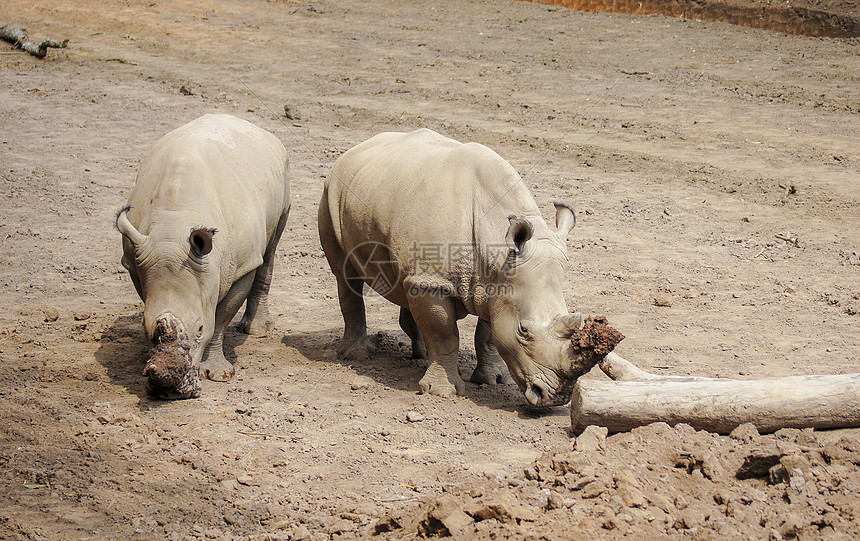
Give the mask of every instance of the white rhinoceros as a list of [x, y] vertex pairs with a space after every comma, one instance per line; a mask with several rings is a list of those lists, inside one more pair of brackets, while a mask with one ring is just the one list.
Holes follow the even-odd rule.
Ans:
[[267, 303], [276, 247], [286, 223], [290, 206], [289, 166], [285, 148], [275, 136], [248, 122], [229, 115], [205, 115], [171, 132], [158, 141], [142, 165], [126, 206], [118, 213], [116, 224], [123, 236], [123, 263], [145, 305], [143, 321], [146, 333], [155, 346], [145, 369], [150, 395], [165, 398], [183, 398], [200, 396], [199, 373], [213, 380], [225, 381], [233, 376], [234, 368], [224, 355], [222, 342], [224, 329], [247, 298], [247, 306], [239, 328], [251, 334], [266, 334], [274, 324]]
[[382, 133], [352, 148], [336, 161], [325, 187], [319, 209], [319, 229], [322, 245], [336, 281], [345, 330], [338, 354], [354, 360], [366, 358], [370, 352], [362, 293], [365, 283], [401, 308], [400, 325], [412, 340], [414, 357], [429, 357], [429, 365], [418, 386], [422, 392], [446, 396], [463, 393], [464, 383], [458, 371], [459, 338], [457, 320], [471, 313], [479, 317], [475, 339], [477, 367], [470, 379], [476, 383], [510, 382], [508, 371], [532, 405], [543, 407], [567, 403], [576, 379], [586, 372], [622, 338], [601, 320], [583, 325], [579, 314], [569, 314], [563, 295], [563, 278], [567, 258], [566, 237], [575, 224], [575, 214], [565, 205], [556, 203], [556, 229], [550, 229], [542, 218], [536, 203], [514, 168], [489, 148], [475, 143], [463, 144], [423, 128], [409, 133]]

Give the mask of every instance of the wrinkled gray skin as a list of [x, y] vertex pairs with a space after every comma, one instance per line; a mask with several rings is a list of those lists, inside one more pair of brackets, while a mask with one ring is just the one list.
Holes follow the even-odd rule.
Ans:
[[563, 296], [563, 277], [567, 259], [566, 238], [576, 221], [569, 207], [556, 203], [556, 229], [548, 228], [535, 202], [514, 168], [489, 148], [475, 143], [463, 144], [423, 128], [412, 133], [382, 133], [349, 150], [335, 164], [324, 191], [319, 210], [319, 228], [322, 245], [336, 280], [345, 329], [338, 354], [357, 361], [368, 357], [372, 348], [366, 336], [365, 306], [361, 294], [365, 283], [401, 308], [400, 325], [412, 340], [413, 356], [429, 358], [429, 366], [419, 385], [421, 392], [445, 396], [464, 393], [464, 384], [457, 370], [459, 340], [457, 321], [470, 313], [479, 316], [475, 340], [478, 363], [470, 381], [491, 384], [515, 381], [531, 405], [543, 407], [567, 403], [575, 380], [594, 365], [571, 351], [570, 334], [581, 327], [581, 317], [568, 312]]
[[118, 213], [117, 226], [123, 236], [123, 263], [145, 305], [143, 321], [146, 333], [155, 346], [146, 370], [151, 394], [164, 398], [186, 398], [200, 395], [198, 373], [213, 380], [226, 381], [234, 375], [233, 365], [225, 358], [222, 344], [224, 329], [247, 299], [247, 306], [239, 328], [249, 334], [267, 334], [274, 324], [267, 301], [276, 247], [287, 219], [290, 205], [289, 167], [285, 148], [276, 137], [251, 123], [228, 115], [205, 115], [171, 132], [158, 141], [142, 165], [126, 206]]

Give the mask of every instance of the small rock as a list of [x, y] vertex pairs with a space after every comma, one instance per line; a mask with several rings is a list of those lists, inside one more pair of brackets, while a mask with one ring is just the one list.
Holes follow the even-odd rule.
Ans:
[[713, 496], [713, 500], [719, 505], [724, 505], [728, 504], [731, 500], [731, 494], [728, 490], [724, 489], [717, 489]]
[[690, 425], [686, 423], [679, 423], [674, 426], [675, 433], [683, 440], [692, 437], [696, 434], [696, 429]]
[[646, 500], [641, 491], [631, 486], [622, 486], [617, 489], [618, 494], [621, 498], [624, 506], [628, 508], [642, 508], [646, 506]]
[[59, 315], [59, 310], [55, 307], [48, 307], [44, 309], [45, 321], [48, 322], [54, 322], [58, 320], [60, 316]]
[[808, 459], [802, 453], [794, 453], [796, 454], [791, 454], [781, 457], [780, 463], [790, 475], [793, 475], [796, 470], [802, 474], [809, 472], [811, 465]]
[[674, 506], [667, 497], [657, 493], [655, 493], [648, 496], [650, 503], [667, 514], [669, 514], [674, 510]]
[[353, 390], [366, 390], [372, 385], [373, 381], [371, 378], [364, 376], [357, 376], [350, 384], [350, 388]]
[[802, 471], [798, 469], [792, 469], [789, 474], [789, 486], [790, 488], [799, 492], [803, 492], [806, 487], [805, 479]]
[[355, 523], [346, 519], [339, 518], [335, 519], [327, 526], [326, 531], [330, 536], [334, 537], [345, 532], [349, 532], [355, 529]]
[[414, 423], [420, 422], [425, 420], [425, 417], [421, 413], [411, 410], [406, 413], [406, 417], [407, 421]]
[[311, 534], [307, 527], [303, 525], [297, 525], [292, 531], [290, 538], [295, 541], [304, 541], [311, 538]]
[[644, 508], [647, 504], [647, 500], [640, 489], [638, 481], [635, 478], [629, 471], [621, 471], [613, 477], [616, 486], [617, 494], [620, 498], [623, 506], [627, 508]]
[[659, 295], [654, 298], [653, 305], [660, 307], [669, 307], [673, 306], [673, 301], [671, 297], [667, 295]]
[[607, 428], [594, 425], [588, 425], [576, 439], [574, 448], [578, 451], [594, 451], [599, 449], [603, 449], [608, 432]]
[[235, 479], [227, 479], [222, 481], [221, 482], [221, 486], [226, 489], [229, 490], [234, 490], [238, 488], [238, 481]]
[[301, 120], [302, 118], [299, 108], [293, 105], [286, 104], [288, 105], [284, 105], [284, 116], [291, 120]]
[[598, 497], [606, 491], [606, 487], [599, 481], [596, 480], [589, 483], [582, 488], [581, 495], [583, 499], [592, 499]]
[[87, 313], [75, 313], [73, 317], [75, 321], [83, 321], [88, 320], [91, 316], [91, 314]]
[[572, 491], [576, 491], [580, 490], [590, 482], [594, 479], [590, 477], [580, 477], [573, 473], [569, 472], [563, 476], [563, 484], [568, 490]]
[[779, 533], [785, 538], [797, 538], [802, 531], [810, 523], [804, 520], [800, 514], [795, 512], [789, 512], [781, 526], [779, 526]]
[[768, 500], [768, 494], [751, 486], [744, 486], [742, 492], [739, 498], [740, 502], [745, 505], [749, 505], [755, 502], [763, 502]]
[[564, 503], [562, 498], [560, 494], [554, 491], [551, 491], [547, 499], [547, 502], [545, 508], [548, 510], [558, 509], [564, 507]]
[[713, 480], [723, 477], [724, 473], [724, 468], [722, 462], [721, 462], [719, 453], [710, 450], [703, 458], [702, 466], [701, 470], [704, 477]]
[[744, 443], [749, 443], [760, 437], [760, 435], [754, 424], [750, 423], [745, 423], [740, 425], [730, 432], [730, 437], [735, 440]]
[[641, 486], [635, 475], [630, 471], [626, 470], [622, 470], [613, 476], [613, 480], [617, 487], [624, 486], [631, 486], [635, 488], [641, 488]]
[[247, 473], [243, 473], [238, 475], [236, 479], [238, 483], [243, 485], [250, 486], [257, 484], [251, 476]]
[[534, 522], [538, 518], [531, 507], [523, 504], [515, 499], [509, 498], [501, 498], [500, 500], [492, 499], [486, 502], [481, 508], [469, 510], [469, 514], [475, 522], [482, 520], [493, 519], [506, 523]]
[[635, 517], [629, 513], [621, 513], [616, 516], [617, 519], [628, 523], [632, 523], [635, 519]]

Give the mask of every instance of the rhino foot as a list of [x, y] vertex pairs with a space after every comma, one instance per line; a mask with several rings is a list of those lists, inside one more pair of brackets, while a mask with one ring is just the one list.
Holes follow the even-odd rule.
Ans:
[[200, 374], [213, 381], [229, 381], [235, 375], [235, 368], [223, 355], [219, 358], [210, 358], [202, 362], [200, 366]]
[[243, 333], [256, 336], [266, 336], [274, 329], [275, 321], [272, 317], [258, 317], [251, 319], [243, 317], [238, 326], [238, 330]]
[[419, 382], [419, 389], [421, 394], [429, 394], [437, 396], [448, 397], [465, 394], [465, 384], [455, 367], [452, 374], [439, 364], [434, 362], [431, 363], [426, 372]]
[[514, 384], [515, 382], [508, 372], [506, 368], [502, 369], [498, 369], [494, 367], [489, 369], [479, 367], [475, 369], [470, 378], [470, 382], [477, 384], [485, 384], [489, 385], [502, 384]]
[[356, 340], [350, 340], [345, 337], [341, 340], [340, 344], [337, 349], [337, 354], [340, 359], [355, 361], [366, 361], [373, 353], [375, 348], [366, 335]]

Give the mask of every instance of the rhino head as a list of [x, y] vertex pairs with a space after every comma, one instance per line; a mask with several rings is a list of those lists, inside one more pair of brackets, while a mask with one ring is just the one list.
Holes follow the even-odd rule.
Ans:
[[214, 228], [198, 227], [189, 230], [170, 226], [153, 226], [148, 234], [143, 234], [132, 225], [127, 216], [129, 208], [123, 208], [118, 215], [116, 224], [124, 238], [123, 266], [128, 270], [140, 297], [144, 302], [144, 329], [153, 346], [143, 373], [148, 379], [147, 392], [155, 398], [191, 398], [200, 396], [199, 366], [207, 345], [213, 335], [218, 291], [217, 272], [213, 273], [210, 269], [218, 269], [218, 262], [213, 260], [217, 254], [213, 253]]
[[547, 407], [565, 404], [569, 401], [576, 381], [612, 350], [623, 337], [619, 332], [608, 326], [604, 318], [582, 320], [581, 314], [568, 312], [563, 295], [564, 270], [567, 262], [566, 237], [575, 224], [575, 215], [569, 207], [556, 202], [556, 231], [543, 227], [537, 230], [527, 218], [511, 216], [506, 237], [508, 257], [499, 279], [506, 287], [497, 289], [505, 292], [494, 300], [491, 310], [491, 325], [494, 343], [514, 379], [530, 404], [537, 407]]

